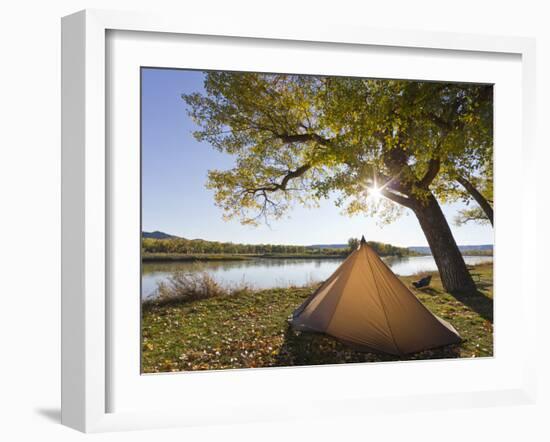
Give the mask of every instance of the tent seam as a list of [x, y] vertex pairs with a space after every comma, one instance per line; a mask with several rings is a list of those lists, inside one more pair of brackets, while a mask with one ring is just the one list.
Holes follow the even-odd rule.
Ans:
[[380, 294], [378, 286], [368, 254], [366, 248], [365, 250], [366, 258], [370, 268], [372, 277], [376, 288], [377, 293], [386, 321], [393, 343], [396, 349], [400, 355], [404, 354], [400, 349], [395, 339], [387, 314], [385, 305]]
[[329, 330], [331, 325], [334, 320], [335, 314], [342, 300], [343, 296], [344, 290], [349, 280], [349, 274], [350, 274], [353, 267], [352, 265], [347, 271], [346, 276], [348, 276], [343, 288], [342, 289], [339, 297], [337, 301], [331, 317], [327, 325], [326, 330]]

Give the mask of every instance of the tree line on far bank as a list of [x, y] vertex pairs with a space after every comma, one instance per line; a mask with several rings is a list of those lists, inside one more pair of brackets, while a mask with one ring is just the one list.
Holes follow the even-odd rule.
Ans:
[[[355, 242], [348, 241], [348, 248], [313, 248], [309, 246], [274, 244], [243, 244], [228, 242], [221, 242], [196, 239], [192, 240], [181, 238], [160, 239], [146, 238], [142, 238], [142, 247], [143, 253], [150, 254], [166, 253], [167, 254], [228, 254], [261, 255], [279, 254], [290, 255], [317, 255], [340, 256], [345, 255], [356, 248]], [[383, 243], [371, 241], [367, 243], [381, 256], [416, 256], [415, 252], [411, 250]]]

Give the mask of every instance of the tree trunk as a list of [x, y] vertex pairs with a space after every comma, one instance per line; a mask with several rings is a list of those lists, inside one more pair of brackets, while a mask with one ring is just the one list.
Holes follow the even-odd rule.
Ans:
[[460, 177], [456, 179], [470, 194], [475, 200], [482, 209], [489, 220], [493, 227], [493, 209], [490, 204], [487, 200], [475, 187], [471, 182], [464, 178]]
[[471, 292], [476, 290], [475, 285], [453, 236], [449, 226], [438, 202], [434, 196], [430, 194], [428, 200], [422, 203], [416, 202], [412, 208], [418, 219], [429, 245], [438, 268], [443, 286], [447, 292]]

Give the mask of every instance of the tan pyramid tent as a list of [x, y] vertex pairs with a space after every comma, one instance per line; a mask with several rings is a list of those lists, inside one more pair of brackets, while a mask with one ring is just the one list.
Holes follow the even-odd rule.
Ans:
[[339, 267], [293, 314], [291, 324], [296, 330], [323, 332], [364, 350], [376, 350], [395, 355], [401, 355], [460, 342], [461, 338], [452, 325], [431, 313], [399, 279], [367, 244], [363, 237], [360, 245]]

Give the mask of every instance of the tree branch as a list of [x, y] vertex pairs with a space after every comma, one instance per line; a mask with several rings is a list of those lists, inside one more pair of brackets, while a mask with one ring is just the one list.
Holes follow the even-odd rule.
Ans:
[[411, 209], [413, 208], [413, 202], [410, 198], [400, 195], [399, 195], [384, 188], [383, 187], [380, 191], [380, 192], [383, 196], [396, 203], [404, 206]]
[[428, 112], [426, 115], [431, 118], [436, 125], [441, 129], [448, 131], [452, 130], [453, 128], [452, 124], [443, 118], [439, 116], [433, 112]]
[[282, 179], [280, 183], [271, 183], [271, 185], [252, 188], [243, 188], [241, 195], [250, 194], [253, 196], [260, 194], [266, 197], [266, 192], [285, 191], [287, 190], [287, 186], [290, 180], [297, 178], [301, 176], [311, 168], [311, 165], [305, 164], [292, 171], [289, 171]]
[[286, 175], [283, 178], [280, 184], [275, 185], [277, 190], [283, 190], [283, 191], [287, 190], [287, 185], [290, 180], [301, 176], [311, 168], [310, 164], [306, 164], [304, 165], [299, 167], [293, 171], [291, 171]]
[[492, 225], [493, 225], [493, 221], [494, 213], [492, 207], [487, 200], [475, 187], [471, 182], [464, 177], [460, 176], [456, 180], [461, 184], [480, 206]]
[[441, 164], [440, 158], [433, 158], [429, 160], [428, 169], [425, 174], [423, 178], [419, 181], [418, 185], [426, 190], [433, 181], [439, 172]]
[[332, 140], [323, 137], [315, 133], [307, 133], [303, 134], [295, 134], [291, 135], [287, 134], [273, 134], [282, 141], [286, 143], [300, 142], [313, 141], [317, 142], [317, 143], [325, 146], [329, 145]]

